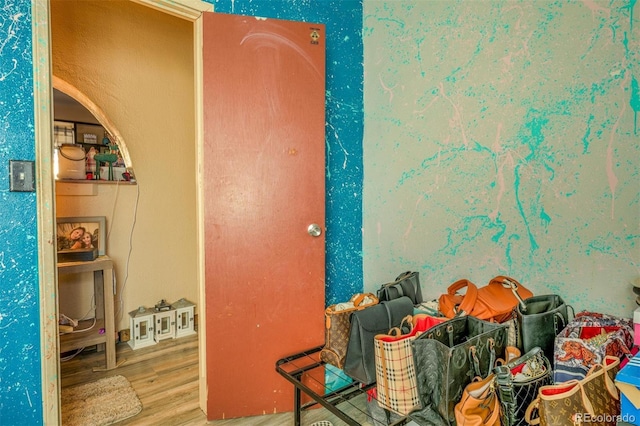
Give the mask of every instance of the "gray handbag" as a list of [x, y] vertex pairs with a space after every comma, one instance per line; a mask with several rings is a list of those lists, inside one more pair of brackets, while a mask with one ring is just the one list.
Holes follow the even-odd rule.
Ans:
[[418, 272], [407, 271], [401, 274], [392, 282], [384, 284], [378, 289], [377, 294], [379, 301], [386, 301], [405, 296], [409, 297], [412, 301], [413, 305], [420, 305], [423, 301], [423, 297], [422, 295]]
[[462, 316], [447, 321], [432, 328], [415, 339], [412, 343], [418, 389], [422, 408], [414, 411], [407, 416], [420, 425], [448, 426], [456, 425], [454, 408], [456, 403], [461, 399], [464, 388], [476, 377], [485, 377], [492, 372], [496, 359], [503, 358], [507, 341], [507, 325], [489, 322], [470, 316]]
[[391, 328], [400, 327], [403, 318], [413, 314], [413, 302], [406, 296], [394, 300], [381, 302], [377, 304], [355, 312], [351, 316], [351, 324], [343, 371], [352, 378], [364, 384], [370, 384], [376, 382], [375, 361], [375, 352], [374, 337], [378, 334], [387, 334]]
[[521, 345], [518, 345], [523, 353], [527, 353], [536, 347], [540, 347], [548, 359], [554, 359], [554, 346], [555, 338], [565, 327], [569, 323], [568, 308], [571, 308], [572, 316], [575, 316], [572, 307], [566, 304], [560, 296], [553, 294], [535, 296], [525, 299], [523, 303], [518, 305], [516, 312], [518, 333], [519, 333]]

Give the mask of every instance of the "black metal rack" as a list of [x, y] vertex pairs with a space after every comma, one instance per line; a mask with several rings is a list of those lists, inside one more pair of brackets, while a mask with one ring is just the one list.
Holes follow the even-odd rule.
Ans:
[[[307, 383], [302, 379], [314, 373], [324, 374], [326, 364], [318, 357], [323, 346], [319, 346], [281, 359], [276, 362], [276, 371], [294, 385], [294, 426], [301, 426], [301, 412], [319, 404], [325, 408], [347, 424], [353, 426], [358, 426], [362, 424], [341, 409], [340, 405], [347, 403], [352, 399], [365, 393], [369, 390], [375, 388], [375, 384], [363, 385], [355, 381], [336, 390], [328, 389], [323, 382], [316, 382]], [[410, 421], [406, 416], [392, 423], [392, 425], [397, 426], [404, 425]], [[303, 393], [313, 400], [302, 404], [302, 397]], [[367, 414], [372, 424], [381, 425], [379, 421], [375, 421]], [[321, 388], [320, 392], [313, 388]]]

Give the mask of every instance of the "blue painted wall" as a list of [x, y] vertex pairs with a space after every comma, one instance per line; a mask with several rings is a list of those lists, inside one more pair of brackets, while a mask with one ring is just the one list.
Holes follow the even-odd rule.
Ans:
[[[425, 296], [435, 296], [457, 277], [467, 277], [482, 285], [492, 276], [502, 272], [517, 277], [536, 292], [553, 291], [566, 295], [576, 307], [628, 313], [634, 306], [628, 283], [639, 276], [640, 202], [640, 124], [638, 3], [634, 0], [566, 2], [438, 1], [315, 1], [227, 0], [212, 1], [217, 11], [324, 23], [327, 28], [327, 303], [341, 301], [362, 288], [372, 289], [406, 269], [420, 270]], [[40, 363], [35, 194], [8, 193], [8, 159], [34, 159], [30, 2], [0, 2], [0, 114], [3, 118], [0, 133], [0, 418], [14, 424], [41, 424]]]
[[358, 0], [308, 0], [304, 1], [288, 0], [206, 0], [213, 4], [216, 12], [320, 23], [325, 24], [327, 36], [326, 67], [326, 174], [326, 261], [327, 265], [326, 286], [327, 305], [349, 299], [352, 294], [362, 290], [362, 190], [363, 172], [362, 149], [363, 127], [363, 75], [362, 2]]
[[0, 222], [0, 425], [34, 425], [42, 422], [41, 365], [37, 254], [36, 193], [9, 192], [9, 160], [35, 160], [31, 23], [30, 2], [24, 1], [15, 2], [3, 0], [0, 9]]

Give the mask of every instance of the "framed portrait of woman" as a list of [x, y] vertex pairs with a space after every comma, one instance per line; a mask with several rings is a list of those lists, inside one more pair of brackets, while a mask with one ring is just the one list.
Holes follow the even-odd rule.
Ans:
[[102, 216], [94, 217], [60, 217], [56, 219], [57, 223], [57, 251], [98, 249], [98, 255], [102, 256], [106, 254], [106, 218]]

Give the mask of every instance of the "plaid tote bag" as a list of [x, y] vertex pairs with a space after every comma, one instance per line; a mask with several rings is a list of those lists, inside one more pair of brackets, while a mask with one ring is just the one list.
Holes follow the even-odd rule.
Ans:
[[[438, 324], [444, 322], [447, 318], [434, 317], [427, 314], [417, 314], [404, 318], [400, 327], [392, 328], [388, 334], [379, 334], [374, 337], [377, 401], [380, 406], [403, 416], [415, 409], [420, 407], [420, 400], [417, 387], [416, 376], [411, 343], [417, 336]], [[410, 327], [410, 332], [402, 334], [402, 328], [405, 324]]]

